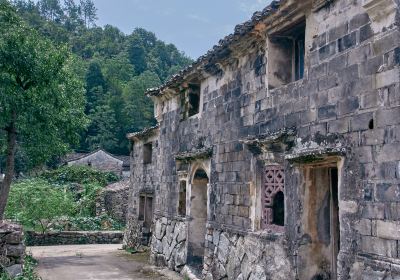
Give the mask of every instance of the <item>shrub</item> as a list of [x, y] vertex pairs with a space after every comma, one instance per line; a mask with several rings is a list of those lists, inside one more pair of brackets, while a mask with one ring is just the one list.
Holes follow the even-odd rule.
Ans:
[[96, 216], [96, 200], [97, 196], [101, 190], [103, 188], [99, 185], [95, 184], [86, 184], [82, 186], [82, 190], [79, 194], [79, 198], [77, 201], [77, 214], [80, 216]]
[[22, 223], [26, 227], [44, 232], [48, 229], [54, 219], [60, 216], [67, 215], [72, 215], [76, 212], [75, 205], [73, 198], [70, 192], [67, 192], [65, 188], [57, 188], [53, 186], [46, 181], [41, 179], [28, 179], [26, 180], [20, 181], [12, 185], [6, 211], [6, 217], [9, 219], [15, 220]]
[[90, 167], [84, 166], [65, 166], [54, 170], [45, 172], [40, 176], [50, 182], [61, 184], [73, 183], [84, 184], [97, 184], [103, 187], [111, 183], [115, 182], [119, 180], [118, 176], [111, 172], [105, 172], [94, 169]]
[[56, 224], [52, 225], [52, 229], [56, 230], [65, 231], [86, 231], [109, 230], [124, 230], [124, 225], [105, 214], [97, 217], [84, 217], [80, 216], [76, 217], [64, 217], [63, 219], [59, 219]]

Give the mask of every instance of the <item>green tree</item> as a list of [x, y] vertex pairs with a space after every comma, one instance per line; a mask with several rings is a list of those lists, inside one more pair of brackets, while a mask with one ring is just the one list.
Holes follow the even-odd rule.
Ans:
[[47, 19], [53, 21], [61, 21], [63, 17], [63, 11], [59, 0], [40, 0], [38, 3], [40, 10], [41, 14]]
[[155, 124], [153, 104], [150, 98], [144, 95], [145, 91], [149, 88], [154, 87], [160, 84], [160, 80], [156, 74], [149, 71], [147, 71], [138, 76], [134, 77], [131, 82], [129, 82], [125, 88], [124, 93], [124, 97], [126, 101], [126, 105], [125, 109], [126, 119], [130, 122], [126, 124], [127, 133], [129, 131], [139, 131], [147, 127]]
[[75, 31], [79, 26], [83, 25], [83, 21], [81, 19], [81, 7], [72, 0], [64, 0], [64, 5], [65, 19], [66, 17], [65, 24], [66, 28], [70, 31]]
[[80, 5], [84, 22], [87, 28], [88, 28], [95, 25], [95, 21], [97, 20], [97, 9], [94, 4], [93, 0], [80, 0]]
[[116, 145], [118, 140], [116, 139], [115, 130], [117, 126], [114, 111], [107, 105], [103, 105], [95, 108], [94, 112], [90, 115], [91, 123], [88, 135], [86, 139], [88, 143], [90, 150], [94, 150], [98, 148], [102, 148], [106, 150], [112, 150]]
[[55, 155], [65, 153], [69, 148], [70, 144], [79, 140], [79, 131], [86, 125], [86, 118], [84, 114], [85, 98], [82, 84], [73, 73], [71, 66], [73, 62], [69, 53], [64, 46], [56, 47], [48, 40], [42, 37], [34, 30], [26, 26], [24, 22], [16, 15], [15, 11], [7, 1], [0, 1], [0, 8], [0, 69], [0, 82], [2, 86], [0, 90], [0, 129], [4, 130], [5, 141], [6, 151], [6, 169], [4, 181], [0, 188], [0, 220], [3, 216], [14, 174], [16, 148], [18, 144], [29, 157], [31, 165], [38, 165], [48, 160]]

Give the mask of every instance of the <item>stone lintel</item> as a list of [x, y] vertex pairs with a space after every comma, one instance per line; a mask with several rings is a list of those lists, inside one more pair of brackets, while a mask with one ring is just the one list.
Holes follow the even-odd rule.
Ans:
[[127, 134], [127, 138], [135, 142], [142, 141], [147, 139], [157, 134], [159, 130], [159, 125], [155, 125], [157, 126], [150, 127], [143, 130], [143, 131], [132, 133]]
[[[320, 148], [310, 149], [306, 149], [292, 153], [289, 153], [285, 155], [285, 159], [293, 163], [313, 163], [323, 161], [327, 161], [327, 159], [337, 156], [342, 156], [346, 154], [346, 148], [340, 147], [322, 147]], [[337, 162], [336, 158], [333, 160]]]
[[213, 152], [213, 149], [211, 148], [205, 148], [197, 150], [185, 152], [177, 154], [175, 157], [175, 158], [177, 161], [188, 162], [194, 161], [200, 159], [207, 159], [211, 157]]

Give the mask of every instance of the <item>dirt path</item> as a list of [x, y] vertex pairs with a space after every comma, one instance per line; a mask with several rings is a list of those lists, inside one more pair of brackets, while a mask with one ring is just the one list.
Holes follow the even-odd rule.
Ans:
[[74, 245], [70, 246], [28, 247], [28, 249], [39, 262], [37, 270], [43, 280], [143, 280], [148, 280], [153, 279], [168, 280], [169, 278], [162, 276], [157, 273], [147, 272], [150, 270], [141, 271], [143, 267], [147, 266], [148, 254], [130, 254], [120, 250], [121, 245]]

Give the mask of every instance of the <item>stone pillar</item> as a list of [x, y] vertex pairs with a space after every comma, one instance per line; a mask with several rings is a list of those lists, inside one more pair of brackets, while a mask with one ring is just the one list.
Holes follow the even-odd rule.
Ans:
[[17, 275], [22, 273], [22, 267], [25, 254], [25, 245], [23, 241], [23, 233], [22, 226], [13, 224], [2, 223], [4, 224], [0, 224], [0, 264], [10, 276], [14, 277]]

